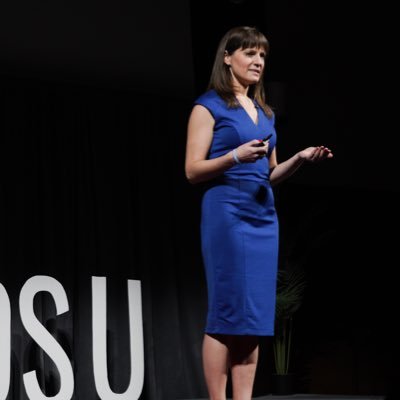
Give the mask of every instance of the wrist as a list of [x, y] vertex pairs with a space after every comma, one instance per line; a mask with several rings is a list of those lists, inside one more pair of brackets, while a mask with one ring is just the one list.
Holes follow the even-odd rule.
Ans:
[[302, 154], [301, 150], [300, 152], [296, 153], [296, 161], [301, 164], [302, 163], [306, 160], [305, 159], [302, 155]]
[[237, 153], [237, 149], [233, 149], [231, 153], [232, 153], [232, 157], [234, 161], [234, 164], [241, 164], [241, 162], [239, 158]]

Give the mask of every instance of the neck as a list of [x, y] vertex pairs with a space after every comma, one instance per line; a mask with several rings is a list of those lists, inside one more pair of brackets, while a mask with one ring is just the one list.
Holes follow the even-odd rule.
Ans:
[[233, 74], [232, 73], [233, 89], [236, 96], [247, 96], [249, 87], [248, 85], [245, 85], [239, 82]]
[[239, 88], [235, 86], [234, 88], [234, 92], [236, 96], [243, 96], [247, 97], [248, 93], [248, 87], [245, 88], [241, 87]]

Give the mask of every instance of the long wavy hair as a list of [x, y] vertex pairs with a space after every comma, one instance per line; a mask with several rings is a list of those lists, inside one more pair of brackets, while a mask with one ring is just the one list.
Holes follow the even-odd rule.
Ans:
[[[266, 37], [254, 27], [243, 26], [233, 28], [226, 33], [221, 40], [218, 46], [215, 58], [209, 83], [207, 90], [213, 89], [225, 100], [229, 107], [238, 107], [239, 105], [234, 92], [232, 81], [232, 75], [229, 66], [224, 63], [225, 51], [230, 55], [238, 49], [257, 48], [263, 48], [267, 56], [269, 49], [269, 43]], [[273, 117], [273, 112], [269, 105], [266, 103], [263, 82], [264, 68], [258, 82], [249, 87], [248, 96], [256, 101], [264, 111], [269, 118]]]

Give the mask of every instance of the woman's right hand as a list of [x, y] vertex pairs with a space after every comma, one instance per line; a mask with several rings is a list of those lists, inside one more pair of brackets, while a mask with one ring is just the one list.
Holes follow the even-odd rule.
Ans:
[[241, 164], [242, 163], [253, 163], [262, 158], [268, 153], [269, 145], [268, 141], [264, 144], [261, 140], [255, 139], [241, 145], [236, 148], [236, 154]]

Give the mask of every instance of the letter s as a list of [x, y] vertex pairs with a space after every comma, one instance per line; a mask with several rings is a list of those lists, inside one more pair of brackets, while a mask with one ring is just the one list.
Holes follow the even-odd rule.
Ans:
[[[22, 322], [26, 330], [37, 344], [48, 354], [55, 364], [59, 371], [60, 377], [60, 389], [57, 395], [51, 397], [52, 400], [71, 400], [74, 389], [74, 380], [72, 366], [67, 356], [60, 345], [38, 320], [34, 313], [33, 302], [35, 295], [39, 292], [44, 291], [48, 292], [53, 296], [55, 303], [57, 315], [63, 314], [69, 310], [68, 301], [65, 291], [61, 284], [53, 278], [46, 276], [34, 276], [27, 281], [21, 290], [19, 302]], [[51, 398], [43, 394], [38, 383], [35, 371], [30, 371], [23, 376], [26, 391], [30, 399], [35, 400], [42, 400]]]

